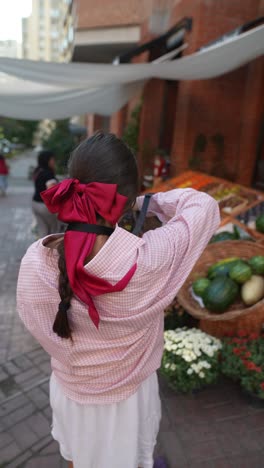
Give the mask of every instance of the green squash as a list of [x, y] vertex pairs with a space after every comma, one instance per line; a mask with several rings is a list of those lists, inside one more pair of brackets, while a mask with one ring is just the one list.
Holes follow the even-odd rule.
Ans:
[[257, 217], [256, 222], [256, 227], [257, 231], [260, 231], [258, 232], [264, 233], [264, 214], [261, 214], [261, 215]]
[[222, 313], [226, 311], [231, 304], [235, 301], [238, 295], [239, 291], [239, 286], [230, 278], [222, 276], [219, 276], [212, 280], [203, 297], [203, 299], [205, 306], [209, 311]]
[[210, 280], [215, 278], [218, 276], [228, 276], [231, 268], [237, 263], [242, 261], [241, 260], [241, 259], [237, 257], [234, 257], [230, 258], [224, 259], [211, 266], [208, 270], [208, 277]]
[[224, 231], [219, 233], [215, 235], [214, 235], [210, 241], [210, 243], [214, 243], [219, 242], [230, 240], [236, 240], [237, 238], [236, 234], [235, 233], [231, 233], [227, 231]]
[[244, 283], [250, 279], [252, 275], [252, 270], [249, 265], [245, 262], [241, 261], [232, 266], [229, 273], [230, 278], [240, 284]]
[[264, 275], [264, 256], [258, 255], [260, 256], [255, 256], [251, 258], [248, 262], [253, 272], [253, 273], [262, 275], [263, 273]]
[[210, 280], [206, 278], [200, 278], [193, 282], [192, 287], [195, 294], [200, 297], [203, 297], [204, 294], [210, 284]]

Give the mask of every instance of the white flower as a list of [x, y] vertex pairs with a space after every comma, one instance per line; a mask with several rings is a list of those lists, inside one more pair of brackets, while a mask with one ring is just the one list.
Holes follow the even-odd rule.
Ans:
[[167, 364], [166, 362], [165, 367], [167, 370], [170, 366], [170, 364], [168, 363]]
[[[201, 373], [203, 369], [210, 369], [212, 365], [208, 363], [206, 358], [207, 356], [211, 358], [221, 349], [222, 345], [221, 341], [205, 333], [198, 329], [189, 329], [185, 328], [179, 328], [175, 330], [169, 330], [164, 333], [164, 347], [167, 352], [183, 358], [187, 362], [196, 361], [197, 366], [193, 372]], [[202, 356], [203, 358], [199, 361]]]
[[204, 378], [205, 376], [204, 372], [200, 372], [199, 375], [200, 378]]
[[185, 354], [182, 355], [184, 356], [182, 356], [185, 361], [187, 362], [191, 362], [192, 360], [190, 356]]
[[194, 369], [189, 368], [187, 371], [188, 376], [189, 375], [192, 375], [194, 371], [192, 370]]
[[174, 371], [176, 370], [176, 366], [173, 362], [170, 367], [171, 370]]
[[172, 347], [170, 345], [166, 345], [165, 348], [167, 351], [172, 351]]
[[193, 348], [193, 344], [189, 341], [185, 341], [185, 345], [186, 349], [192, 350]]

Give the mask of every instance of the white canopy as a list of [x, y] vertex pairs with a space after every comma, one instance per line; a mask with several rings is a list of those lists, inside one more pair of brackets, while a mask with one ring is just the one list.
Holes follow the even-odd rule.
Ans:
[[58, 119], [86, 113], [96, 113], [104, 115], [110, 115], [122, 107], [140, 90], [147, 79], [154, 78], [173, 80], [189, 80], [214, 78], [237, 68], [262, 55], [264, 51], [264, 25], [250, 31], [229, 39], [225, 42], [216, 44], [206, 49], [173, 61], [142, 64], [127, 64], [113, 65], [103, 64], [63, 63], [41, 62], [17, 59], [0, 58], [0, 111], [0, 115], [10, 117], [24, 119], [41, 119], [45, 118]]

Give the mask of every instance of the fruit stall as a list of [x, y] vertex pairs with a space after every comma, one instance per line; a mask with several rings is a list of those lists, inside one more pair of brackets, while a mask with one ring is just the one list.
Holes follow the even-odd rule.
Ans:
[[204, 332], [216, 337], [222, 337], [231, 333], [236, 334], [242, 329], [249, 333], [262, 331], [264, 321], [264, 193], [218, 178], [197, 172], [188, 171], [175, 178], [166, 181], [152, 188], [152, 192], [165, 191], [175, 188], [192, 188], [207, 193], [217, 200], [221, 215], [221, 225], [192, 271], [177, 297], [179, 304], [193, 317], [199, 321], [199, 328]]
[[[174, 301], [165, 311], [165, 329], [164, 338], [165, 344], [161, 370], [169, 386], [178, 392], [193, 392], [213, 384], [222, 376], [232, 380], [241, 387], [244, 397], [249, 397], [252, 404], [264, 404], [264, 247], [264, 193], [198, 172], [188, 171], [175, 178], [166, 181], [153, 187], [152, 192], [165, 191], [177, 188], [191, 188], [208, 193], [218, 201], [221, 215], [221, 225], [193, 269]], [[146, 225], [145, 230], [156, 228], [154, 221], [151, 225]]]

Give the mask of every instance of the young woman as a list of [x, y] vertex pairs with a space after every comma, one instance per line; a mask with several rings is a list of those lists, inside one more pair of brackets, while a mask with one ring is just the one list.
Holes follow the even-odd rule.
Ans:
[[163, 311], [172, 301], [219, 224], [219, 212], [217, 203], [207, 195], [188, 189], [155, 194], [150, 200], [149, 215], [155, 215], [163, 222], [163, 227], [147, 232], [141, 239], [119, 227], [117, 223], [124, 212], [135, 204], [140, 210], [144, 197], [137, 198], [138, 178], [136, 161], [127, 146], [113, 135], [98, 133], [80, 144], [73, 154], [69, 164], [70, 178], [44, 192], [42, 196], [50, 211], [58, 214], [59, 219], [69, 225], [65, 235], [50, 236], [36, 242], [28, 250], [22, 262], [19, 276], [17, 301], [19, 314], [28, 329], [51, 356], [52, 372], [50, 387], [50, 397], [53, 414], [52, 435], [59, 443], [62, 456], [77, 468], [153, 468], [153, 452], [158, 432], [161, 412], [157, 377], [156, 372], [160, 365], [163, 349]]
[[49, 151], [41, 151], [38, 156], [38, 165], [33, 174], [35, 190], [32, 203], [33, 214], [36, 220], [38, 236], [42, 238], [49, 234], [55, 233], [59, 232], [59, 223], [56, 215], [49, 212], [41, 197], [41, 192], [57, 184], [58, 181], [55, 175], [55, 157], [53, 152]]

